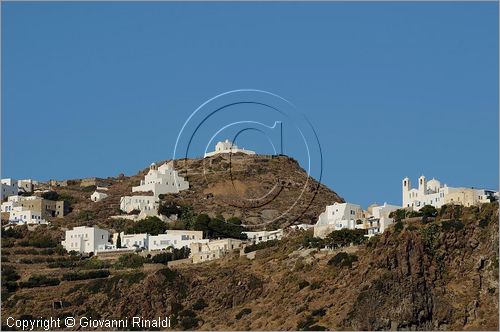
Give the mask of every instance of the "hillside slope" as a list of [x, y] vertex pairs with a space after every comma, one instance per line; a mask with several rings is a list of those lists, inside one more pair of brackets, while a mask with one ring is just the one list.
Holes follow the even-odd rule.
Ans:
[[[207, 213], [212, 216], [220, 214], [227, 218], [235, 216], [241, 218], [244, 223], [257, 229], [284, 227], [294, 223], [315, 223], [319, 215], [327, 205], [343, 201], [337, 194], [307, 175], [306, 171], [294, 160], [286, 156], [272, 157], [235, 154], [231, 156], [221, 155], [203, 159], [191, 159], [175, 161], [175, 169], [190, 182], [190, 188], [179, 193], [164, 195], [163, 202], [192, 207], [194, 214]], [[117, 222], [109, 221], [109, 216], [119, 214], [120, 196], [132, 195], [132, 187], [137, 185], [149, 169], [144, 169], [134, 176], [111, 178], [107, 179], [111, 184], [107, 193], [109, 197], [97, 203], [89, 201], [94, 188], [82, 188], [77, 185], [56, 188], [57, 192], [73, 201], [72, 212], [62, 219], [54, 219], [55, 225], [66, 226], [90, 224], [96, 223], [104, 227], [115, 227]], [[143, 193], [149, 196], [153, 193]]]
[[[403, 221], [403, 229], [399, 231], [392, 228], [361, 246], [342, 249], [358, 257], [351, 266], [330, 260], [340, 251], [323, 251], [302, 248], [304, 232], [295, 234], [273, 247], [258, 251], [254, 260], [236, 255], [220, 260], [196, 265], [180, 266], [172, 270], [164, 268], [113, 271], [110, 278], [87, 281], [62, 282], [59, 286], [19, 290], [2, 304], [3, 317], [11, 315], [62, 316], [67, 315], [118, 318], [140, 315], [151, 318], [159, 316], [171, 315], [176, 329], [227, 330], [294, 330], [298, 329], [365, 330], [409, 329], [414, 330], [498, 330], [498, 203], [461, 209], [451, 214], [444, 213], [436, 220], [424, 223], [419, 218]], [[62, 309], [53, 309], [50, 304], [55, 300], [64, 300], [68, 305]]]

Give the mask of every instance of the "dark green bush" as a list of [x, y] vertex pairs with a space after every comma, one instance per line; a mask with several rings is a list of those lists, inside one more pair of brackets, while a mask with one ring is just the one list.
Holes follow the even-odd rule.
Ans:
[[2, 264], [1, 269], [1, 275], [2, 283], [5, 282], [12, 281], [16, 281], [21, 278], [20, 277], [16, 270], [13, 266], [9, 265]]
[[366, 231], [361, 229], [353, 229], [355, 230], [347, 229], [342, 229], [340, 230], [334, 231], [327, 235], [327, 236], [324, 240], [324, 244], [330, 247], [335, 248], [345, 247], [351, 245], [358, 245], [363, 243], [368, 239], [365, 237]]
[[182, 247], [181, 249], [177, 249], [175, 248], [170, 252], [163, 252], [155, 255], [151, 257], [151, 262], [157, 264], [166, 264], [170, 261], [188, 258], [190, 254], [190, 249], [186, 247]]
[[444, 231], [450, 231], [450, 230], [454, 231], [458, 231], [464, 228], [465, 225], [459, 220], [445, 220], [441, 222], [441, 226]]
[[328, 261], [328, 265], [339, 267], [347, 267], [352, 268], [352, 264], [358, 260], [358, 258], [356, 255], [345, 253], [347, 252], [340, 252]]
[[249, 308], [243, 308], [241, 311], [236, 314], [235, 318], [238, 320], [242, 318], [242, 317], [251, 313], [253, 311]]
[[48, 286], [52, 286], [59, 285], [60, 281], [60, 280], [56, 278], [52, 278], [42, 275], [33, 275], [25, 282], [20, 282], [19, 285], [22, 288], [30, 288]]
[[183, 329], [186, 330], [194, 330], [198, 325], [198, 323], [199, 319], [195, 316], [185, 316], [180, 320], [180, 324]]
[[247, 253], [258, 250], [275, 246], [279, 244], [279, 241], [277, 240], [268, 240], [270, 241], [261, 242], [257, 244], [255, 244], [249, 245], [244, 248], [244, 252]]
[[148, 217], [138, 221], [130, 227], [127, 231], [127, 233], [138, 234], [143, 233], [147, 233], [151, 235], [156, 235], [164, 233], [167, 229], [167, 224], [157, 217]]
[[158, 272], [164, 276], [167, 282], [172, 282], [177, 278], [178, 274], [177, 272], [167, 267], [158, 271]]
[[107, 278], [110, 274], [111, 273], [107, 270], [92, 270], [94, 271], [78, 272], [72, 272], [64, 274], [63, 275], [62, 280], [70, 281], [81, 280], [92, 279], [103, 278]]
[[130, 253], [123, 255], [119, 257], [117, 262], [114, 265], [115, 268], [139, 268], [143, 266], [143, 264], [148, 262], [147, 258], [141, 256], [136, 254]]
[[203, 231], [204, 235], [208, 238], [227, 238], [225, 237], [240, 239], [245, 239], [247, 238], [246, 234], [242, 233], [247, 230], [233, 218], [230, 222], [226, 222], [222, 216], [218, 216], [214, 218], [210, 218], [207, 214], [200, 214], [194, 219], [193, 226], [195, 230]]
[[208, 306], [204, 299], [203, 298], [199, 298], [192, 306], [192, 309], [195, 310], [201, 310]]
[[311, 283], [310, 288], [311, 289], [313, 290], [321, 288], [321, 283], [317, 281], [315, 281]]
[[53, 248], [58, 246], [59, 242], [56, 240], [47, 235], [44, 235], [40, 233], [35, 233], [29, 239], [18, 242], [20, 246], [30, 246], [40, 248]]
[[298, 286], [300, 290], [310, 285], [310, 283], [308, 281], [304, 280], [303, 280], [299, 282], [298, 285]]
[[437, 210], [434, 206], [430, 205], [426, 205], [422, 207], [419, 212], [424, 218], [435, 217], [438, 215], [438, 211]]
[[324, 308], [320, 308], [320, 309], [313, 310], [311, 314], [313, 316], [319, 316], [321, 317], [325, 315], [326, 314], [326, 310]]
[[486, 228], [488, 226], [489, 222], [487, 219], [481, 219], [479, 223], [479, 227], [484, 228]]
[[394, 231], [397, 233], [401, 232], [403, 230], [404, 226], [402, 222], [400, 221], [399, 221], [394, 224]]
[[401, 220], [405, 219], [407, 212], [405, 209], [399, 209], [395, 211], [392, 211], [389, 215], [389, 217], [394, 219], [395, 222], [401, 221]]

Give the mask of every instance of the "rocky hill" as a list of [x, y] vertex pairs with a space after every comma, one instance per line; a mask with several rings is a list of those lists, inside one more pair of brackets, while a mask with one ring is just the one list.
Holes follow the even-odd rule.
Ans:
[[[384, 234], [373, 238], [365, 244], [331, 251], [324, 251], [304, 246], [310, 236], [307, 232], [297, 232], [274, 246], [257, 251], [254, 260], [235, 254], [220, 260], [201, 264], [180, 266], [170, 269], [158, 264], [135, 268], [111, 269], [111, 276], [103, 279], [72, 281], [63, 281], [57, 286], [18, 289], [2, 300], [2, 317], [47, 317], [84, 316], [96, 318], [119, 318], [141, 315], [149, 318], [170, 315], [176, 329], [225, 330], [396, 330], [498, 330], [498, 202], [475, 207], [442, 210], [437, 218], [424, 220], [417, 218], [403, 220], [401, 227], [392, 227]], [[26, 264], [18, 263], [23, 254], [16, 253], [15, 246], [3, 249], [2, 254], [10, 261], [1, 266], [12, 265], [24, 280], [34, 272], [54, 277], [68, 270], [51, 268], [43, 263], [31, 265], [31, 272], [26, 272]], [[54, 301], [60, 301], [62, 307], [54, 307]]]
[[[233, 155], [220, 155], [203, 159], [189, 159], [175, 161], [175, 169], [190, 182], [190, 188], [177, 194], [168, 194], [161, 197], [164, 203], [180, 205], [192, 208], [195, 214], [206, 213], [212, 216], [219, 215], [226, 217], [239, 217], [247, 226], [259, 229], [285, 227], [294, 223], [315, 223], [319, 215], [327, 205], [343, 201], [340, 196], [308, 175], [294, 159], [284, 156], [268, 156], [235, 154]], [[137, 185], [149, 169], [145, 169], [130, 177], [123, 176], [105, 179], [110, 183], [107, 198], [100, 202], [91, 202], [90, 197], [95, 187], [80, 187], [77, 181], [67, 181], [73, 185], [55, 188], [61, 197], [71, 202], [72, 210], [65, 218], [52, 220], [57, 226], [68, 226], [90, 224], [97, 224], [103, 227], [113, 227], [118, 225], [108, 217], [119, 214], [120, 196], [132, 195], [132, 187]], [[143, 193], [149, 196], [153, 193]]]

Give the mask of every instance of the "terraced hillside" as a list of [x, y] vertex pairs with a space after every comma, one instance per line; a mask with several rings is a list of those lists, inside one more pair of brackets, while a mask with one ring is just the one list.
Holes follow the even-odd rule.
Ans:
[[[95, 258], [70, 262], [74, 266], [71, 270], [87, 276], [85, 270], [107, 270], [111, 276], [94, 275], [88, 280], [60, 280], [68, 268], [55, 266], [69, 263], [47, 263], [47, 256], [57, 261], [58, 253], [41, 252], [41, 248], [20, 247], [27, 234], [5, 234], [3, 240], [12, 245], [3, 248], [2, 276], [14, 280], [16, 273], [20, 278], [17, 282], [26, 282], [31, 275], [43, 275], [36, 280], [58, 279], [58, 285], [32, 288], [26, 286], [6, 292], [6, 285], [2, 285], [2, 317], [91, 317], [105, 319], [129, 317], [139, 315], [149, 318], [168, 315], [172, 320], [174, 329], [225, 330], [386, 330], [391, 329], [414, 330], [498, 330], [498, 202], [479, 207], [444, 209], [435, 219], [412, 218], [361, 245], [324, 252], [308, 245], [311, 234], [298, 232], [268, 248], [257, 251], [254, 260], [236, 254], [217, 261], [167, 268], [163, 264], [124, 266], [111, 262], [98, 263]], [[39, 261], [28, 263], [29, 249], [38, 251]]]

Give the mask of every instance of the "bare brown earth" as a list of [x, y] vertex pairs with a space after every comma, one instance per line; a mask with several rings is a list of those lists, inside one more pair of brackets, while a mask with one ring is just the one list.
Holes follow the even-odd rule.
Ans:
[[[112, 318], [139, 315], [149, 318], [170, 315], [177, 329], [222, 330], [291, 330], [304, 329], [363, 330], [498, 330], [498, 203], [465, 209], [455, 216], [461, 222], [449, 223], [450, 216], [444, 215], [425, 224], [419, 218], [403, 221], [404, 229], [398, 233], [393, 229], [361, 246], [346, 248], [359, 259], [350, 267], [329, 265], [328, 261], [338, 253], [301, 248], [304, 233], [294, 233], [276, 246], [258, 251], [255, 260], [250, 260], [235, 254], [218, 261], [177, 267], [173, 270], [144, 268], [121, 270], [111, 269], [112, 274], [109, 278], [83, 281], [64, 281], [58, 286], [18, 290], [2, 302], [2, 317], [63, 317], [69, 315], [77, 317]], [[47, 273], [59, 276], [65, 269], [48, 269], [42, 264], [29, 272], [19, 263], [13, 247], [2, 252], [23, 276], [23, 280], [31, 273]], [[53, 309], [52, 302], [62, 300], [66, 304], [60, 309]], [[199, 306], [201, 299], [206, 305]]]

